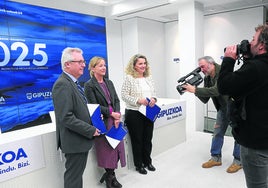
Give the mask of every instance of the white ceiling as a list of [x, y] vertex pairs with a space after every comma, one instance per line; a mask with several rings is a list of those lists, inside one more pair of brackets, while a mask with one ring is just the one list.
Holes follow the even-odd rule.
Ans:
[[[170, 22], [178, 20], [178, 8], [181, 4], [191, 0], [79, 0], [81, 1], [96, 5], [103, 6], [106, 13], [105, 16], [118, 20], [123, 20], [135, 17], [140, 17], [148, 19], [155, 20], [162, 22]], [[261, 6], [268, 6], [268, 0], [220, 0], [222, 1], [214, 0], [195, 0], [199, 2], [204, 5], [204, 14], [207, 15], [223, 12], [254, 7]]]

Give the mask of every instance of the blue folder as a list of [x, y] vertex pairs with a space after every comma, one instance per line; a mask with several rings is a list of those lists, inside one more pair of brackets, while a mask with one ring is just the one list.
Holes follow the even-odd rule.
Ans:
[[123, 127], [122, 123], [120, 122], [119, 126], [117, 129], [114, 125], [107, 133], [106, 136], [108, 136], [115, 139], [120, 141], [123, 140], [124, 136], [127, 134], [127, 130]]
[[[156, 120], [157, 116], [161, 110], [161, 108], [157, 105], [156, 104], [152, 107], [148, 105], [146, 106], [142, 105], [139, 110], [142, 114], [146, 116], [147, 118], [153, 122]], [[149, 103], [150, 101], [150, 99], [146, 98], [148, 101]]]
[[114, 125], [108, 132], [107, 131], [106, 138], [110, 145], [114, 148], [116, 148], [116, 147], [123, 139], [127, 133], [127, 131], [123, 126], [121, 122], [120, 122], [119, 126], [117, 129]]
[[97, 104], [88, 104], [88, 108], [90, 113], [91, 119], [93, 126], [100, 130], [100, 134], [105, 134], [107, 131], [106, 127], [103, 120], [102, 121], [100, 106]]

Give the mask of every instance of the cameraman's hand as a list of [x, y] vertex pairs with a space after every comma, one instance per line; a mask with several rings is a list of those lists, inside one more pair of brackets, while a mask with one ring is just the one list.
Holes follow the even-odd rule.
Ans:
[[237, 45], [234, 45], [226, 47], [225, 54], [224, 52], [224, 57], [228, 57], [232, 58], [236, 60], [238, 58], [237, 53]]
[[196, 87], [190, 84], [187, 83], [181, 86], [186, 90], [184, 91], [187, 91], [191, 93], [195, 93], [196, 89]]

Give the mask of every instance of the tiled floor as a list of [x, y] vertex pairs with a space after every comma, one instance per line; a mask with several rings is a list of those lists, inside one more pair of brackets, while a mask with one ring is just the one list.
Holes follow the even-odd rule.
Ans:
[[[227, 173], [226, 170], [233, 160], [232, 154], [233, 144], [233, 137], [225, 137], [225, 141], [222, 152], [223, 156], [222, 162], [223, 162], [222, 166], [214, 167], [210, 169], [203, 169], [201, 166], [202, 163], [208, 160], [210, 156], [209, 152], [211, 140], [211, 134], [209, 133], [195, 132], [187, 136], [187, 141], [153, 158], [153, 164], [158, 170], [154, 172], [150, 172], [146, 175], [142, 175], [138, 173], [133, 169], [126, 171], [117, 170], [117, 176], [120, 183], [126, 188], [245, 188], [245, 180], [243, 170], [238, 171], [237, 173], [231, 174]], [[100, 187], [105, 187], [105, 184], [97, 186]]]

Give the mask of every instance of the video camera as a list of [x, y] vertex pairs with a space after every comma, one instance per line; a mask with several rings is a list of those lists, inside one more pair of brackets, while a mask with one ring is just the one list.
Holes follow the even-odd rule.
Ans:
[[203, 79], [199, 73], [201, 70], [201, 68], [199, 67], [197, 68], [185, 76], [180, 78], [177, 82], [180, 84], [176, 87], [178, 91], [180, 94], [181, 95], [183, 94], [185, 89], [181, 86], [184, 85], [186, 85], [184, 84], [189, 83], [191, 85], [198, 86], [201, 82], [202, 84]]

